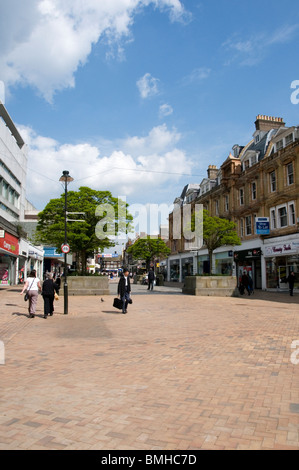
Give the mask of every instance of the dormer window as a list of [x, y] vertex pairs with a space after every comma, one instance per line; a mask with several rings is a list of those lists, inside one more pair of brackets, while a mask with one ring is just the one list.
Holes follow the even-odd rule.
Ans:
[[256, 145], [260, 140], [260, 135], [258, 135], [260, 134], [256, 135], [255, 140]]

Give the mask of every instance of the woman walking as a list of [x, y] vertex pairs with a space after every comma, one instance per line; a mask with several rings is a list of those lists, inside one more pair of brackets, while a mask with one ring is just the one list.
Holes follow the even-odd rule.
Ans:
[[38, 296], [38, 291], [42, 290], [40, 282], [40, 279], [36, 277], [36, 271], [32, 270], [24, 285], [24, 286], [20, 295], [24, 294], [25, 290], [27, 292], [28, 296], [29, 305], [28, 308], [29, 314], [29, 318], [34, 318], [37, 304]]
[[53, 305], [54, 301], [55, 291], [57, 294], [59, 289], [57, 285], [53, 280], [53, 274], [51, 273], [47, 273], [46, 278], [46, 279], [43, 284], [42, 290], [42, 294], [44, 302], [44, 318], [48, 318], [48, 315], [52, 316], [53, 315], [54, 307]]

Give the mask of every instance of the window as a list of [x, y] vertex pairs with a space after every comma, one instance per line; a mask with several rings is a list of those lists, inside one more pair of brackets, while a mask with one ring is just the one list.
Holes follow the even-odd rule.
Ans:
[[216, 215], [219, 215], [219, 200], [216, 200], [215, 203], [215, 211]]
[[270, 184], [271, 192], [275, 192], [276, 190], [276, 172], [274, 171], [273, 170], [270, 174]]
[[283, 141], [281, 138], [281, 140], [277, 142], [276, 147], [276, 149], [277, 151], [282, 149], [283, 147]]
[[257, 196], [256, 183], [257, 182], [253, 182], [252, 185], [252, 200], [256, 200]]
[[292, 133], [288, 135], [285, 140], [286, 146], [293, 142], [293, 135]]
[[287, 210], [286, 206], [285, 206], [278, 208], [278, 217], [279, 227], [285, 227], [288, 225]]
[[251, 216], [247, 216], [245, 219], [246, 230], [246, 234], [247, 236], [252, 234], [252, 218]]
[[255, 138], [255, 143], [258, 143], [260, 141], [260, 137], [258, 134]]
[[243, 237], [244, 237], [244, 219], [240, 219], [240, 236]]
[[292, 185], [294, 182], [294, 177], [293, 162], [292, 162], [287, 165], [287, 183], [288, 185]]
[[227, 194], [225, 197], [225, 211], [228, 212], [229, 210], [229, 197]]
[[277, 228], [276, 219], [276, 212], [275, 208], [274, 208], [270, 210], [270, 217], [271, 225], [271, 229], [274, 230]]
[[244, 189], [240, 189], [239, 192], [239, 199], [240, 205], [244, 205]]
[[293, 203], [289, 203], [288, 207], [289, 217], [289, 225], [295, 225], [296, 223], [295, 206], [296, 205], [292, 202]]

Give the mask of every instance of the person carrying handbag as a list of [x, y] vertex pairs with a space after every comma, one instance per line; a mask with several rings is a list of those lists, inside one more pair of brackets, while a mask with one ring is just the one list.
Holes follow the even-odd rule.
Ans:
[[46, 278], [46, 279], [43, 283], [42, 290], [42, 294], [44, 302], [44, 318], [48, 318], [48, 315], [52, 316], [53, 315], [54, 307], [54, 299], [57, 294], [59, 290], [59, 289], [58, 285], [54, 282], [52, 273], [47, 273]]
[[28, 297], [29, 304], [28, 308], [29, 314], [29, 318], [34, 318], [37, 304], [38, 296], [38, 291], [42, 290], [39, 278], [36, 277], [36, 271], [32, 270], [24, 285], [24, 286], [20, 295], [24, 295], [25, 290]]

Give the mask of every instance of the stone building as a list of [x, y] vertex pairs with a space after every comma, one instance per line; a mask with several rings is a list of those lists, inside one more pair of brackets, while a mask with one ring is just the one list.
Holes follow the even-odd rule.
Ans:
[[[235, 222], [243, 245], [236, 247], [223, 247], [215, 251], [213, 266], [213, 272], [236, 274], [238, 279], [245, 269], [253, 279], [255, 288], [269, 289], [274, 288], [287, 288], [286, 278], [292, 269], [297, 273], [297, 285], [299, 280], [299, 234], [298, 230], [299, 186], [299, 130], [297, 126], [287, 127], [281, 118], [259, 115], [256, 120], [253, 139], [244, 146], [234, 145], [232, 152], [218, 169], [210, 164], [207, 177], [201, 182], [198, 196], [191, 204], [201, 204], [211, 215], [226, 218]], [[183, 237], [179, 240], [173, 239], [173, 214], [170, 214], [169, 220], [170, 246], [172, 251], [169, 261], [169, 273], [174, 265], [177, 277], [182, 281], [186, 272], [182, 260], [188, 257], [189, 272], [202, 274], [209, 271], [207, 251], [203, 246], [200, 250], [188, 250], [188, 245]], [[260, 233], [256, 222], [263, 217], [267, 225], [269, 220], [269, 229]]]

